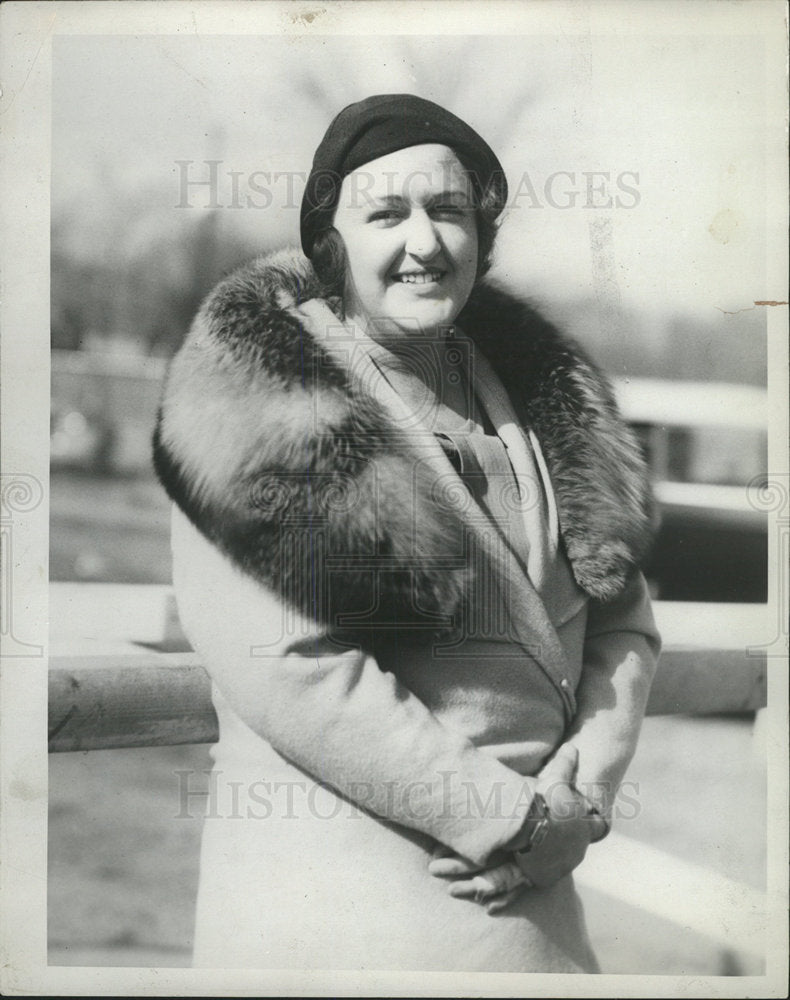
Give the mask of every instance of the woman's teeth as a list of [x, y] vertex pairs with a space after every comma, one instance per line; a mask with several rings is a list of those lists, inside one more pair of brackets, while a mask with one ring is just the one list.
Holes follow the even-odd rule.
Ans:
[[400, 282], [407, 283], [423, 284], [439, 280], [442, 275], [441, 271], [427, 271], [425, 272], [413, 272], [403, 273], [396, 275], [396, 280]]

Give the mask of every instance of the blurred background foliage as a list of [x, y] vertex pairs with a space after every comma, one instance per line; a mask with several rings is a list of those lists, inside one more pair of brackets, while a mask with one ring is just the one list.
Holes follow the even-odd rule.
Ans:
[[759, 49], [742, 38], [596, 38], [559, 34], [555, 37], [314, 36], [310, 37], [59, 37], [53, 60], [52, 270], [52, 342], [54, 348], [85, 349], [120, 342], [135, 353], [167, 356], [178, 346], [201, 298], [224, 272], [253, 254], [298, 241], [298, 202], [315, 147], [333, 115], [347, 103], [376, 92], [415, 92], [446, 105], [471, 121], [498, 152], [510, 181], [511, 200], [503, 224], [494, 276], [562, 317], [605, 367], [630, 375], [765, 383], [765, 314], [751, 303], [771, 297], [765, 287], [765, 143]]
[[[150, 466], [150, 438], [166, 362], [180, 344], [201, 301], [218, 279], [248, 258], [298, 241], [298, 204], [314, 149], [334, 114], [346, 104], [375, 92], [415, 92], [446, 105], [475, 125], [497, 151], [509, 177], [511, 197], [501, 226], [493, 278], [530, 299], [569, 333], [616, 379], [710, 380], [758, 387], [766, 385], [766, 317], [753, 300], [772, 297], [765, 285], [764, 138], [759, 46], [741, 38], [599, 37], [559, 33], [552, 37], [466, 36], [58, 36], [53, 53], [52, 196], [51, 200], [52, 486], [51, 578], [168, 583], [167, 503]], [[708, 451], [706, 480], [743, 485], [765, 466], [765, 436], [752, 433], [739, 442], [726, 436]], [[701, 460], [689, 469], [689, 435], [671, 430], [669, 467], [678, 478], [703, 476]], [[731, 399], [722, 393], [721, 417], [733, 409]]]

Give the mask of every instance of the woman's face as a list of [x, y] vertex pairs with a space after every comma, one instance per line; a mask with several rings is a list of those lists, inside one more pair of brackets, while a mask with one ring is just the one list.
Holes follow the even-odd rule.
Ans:
[[333, 224], [344, 242], [347, 258], [345, 305], [346, 316], [381, 338], [434, 334], [453, 322], [465, 303], [475, 282], [478, 260], [478, 238], [472, 186], [469, 176], [453, 151], [444, 145], [420, 145], [400, 150], [369, 162], [344, 178]]

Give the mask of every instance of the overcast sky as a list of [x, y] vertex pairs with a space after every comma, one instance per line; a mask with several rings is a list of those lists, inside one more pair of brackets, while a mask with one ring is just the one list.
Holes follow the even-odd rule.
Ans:
[[[113, 187], [140, 191], [147, 221], [128, 219], [127, 238], [152, 219], [182, 219], [180, 177], [207, 178], [206, 158], [218, 159], [218, 195], [227, 221], [267, 243], [296, 241], [301, 180], [295, 179], [290, 203], [287, 177], [269, 185], [272, 200], [249, 185], [268, 186], [258, 171], [306, 171], [330, 117], [347, 103], [373, 93], [410, 91], [444, 104], [474, 125], [497, 151], [509, 176], [512, 203], [500, 237], [499, 272], [539, 297], [587, 294], [657, 310], [697, 311], [709, 317], [717, 310], [749, 307], [755, 299], [782, 298], [781, 290], [766, 287], [766, 145], [768, 138], [761, 38], [708, 36], [622, 37], [558, 33], [554, 36], [419, 37], [349, 36], [120, 36], [55, 38], [53, 58], [53, 210], [90, 199], [101, 214]], [[191, 211], [206, 211], [206, 187], [187, 189]]]

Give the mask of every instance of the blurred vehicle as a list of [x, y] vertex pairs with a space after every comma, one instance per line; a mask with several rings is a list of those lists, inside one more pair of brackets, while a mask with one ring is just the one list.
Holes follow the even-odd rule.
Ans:
[[762, 603], [767, 601], [768, 517], [757, 501], [760, 488], [767, 484], [767, 391], [756, 387], [719, 383], [635, 379], [614, 381], [621, 412], [638, 433], [651, 469], [661, 522], [646, 570], [654, 595], [663, 600]]

